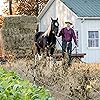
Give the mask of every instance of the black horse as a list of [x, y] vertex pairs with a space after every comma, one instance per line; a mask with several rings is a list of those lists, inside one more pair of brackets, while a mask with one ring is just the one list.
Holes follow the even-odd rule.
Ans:
[[[40, 55], [42, 54], [40, 53], [46, 51], [47, 55], [48, 56], [52, 56], [54, 52], [56, 43], [56, 36], [58, 32], [59, 28], [58, 18], [55, 20], [51, 18], [51, 23], [47, 30], [48, 31], [42, 32], [38, 32], [36, 33], [34, 38], [36, 50], [35, 55], [38, 53]], [[49, 52], [50, 50], [50, 54]]]

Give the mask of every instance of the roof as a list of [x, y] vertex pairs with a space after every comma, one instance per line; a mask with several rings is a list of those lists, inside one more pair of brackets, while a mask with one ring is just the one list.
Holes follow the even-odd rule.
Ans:
[[100, 17], [100, 0], [60, 0], [70, 9], [79, 17]]
[[[79, 17], [99, 17], [100, 19], [100, 0], [59, 0], [61, 1], [71, 10]], [[39, 19], [44, 15], [55, 0], [49, 0], [45, 7], [44, 8], [41, 12], [38, 17]]]

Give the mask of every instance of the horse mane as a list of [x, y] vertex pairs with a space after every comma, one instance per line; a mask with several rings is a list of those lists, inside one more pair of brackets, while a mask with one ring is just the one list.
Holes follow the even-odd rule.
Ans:
[[51, 29], [51, 23], [48, 28], [43, 35], [44, 36], [49, 36]]

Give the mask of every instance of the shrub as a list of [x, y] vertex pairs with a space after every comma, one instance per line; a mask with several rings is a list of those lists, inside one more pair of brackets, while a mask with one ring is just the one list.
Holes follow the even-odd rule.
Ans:
[[35, 86], [27, 80], [24, 80], [14, 72], [9, 72], [5, 71], [1, 66], [0, 68], [0, 100], [53, 100], [53, 98], [51, 96], [50, 92], [43, 87]]

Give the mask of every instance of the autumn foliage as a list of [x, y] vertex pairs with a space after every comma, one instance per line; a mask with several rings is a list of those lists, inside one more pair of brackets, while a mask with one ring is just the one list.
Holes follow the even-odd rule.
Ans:
[[[18, 14], [23, 15], [34, 15], [38, 16], [38, 15], [41, 11], [45, 5], [49, 0], [7, 0], [3, 3], [7, 6], [5, 6], [3, 12], [7, 14], [8, 16], [10, 14], [10, 10], [12, 10], [12, 14], [14, 15]], [[9, 2], [9, 5], [6, 4]], [[11, 1], [13, 2], [10, 2]]]
[[0, 27], [1, 29], [2, 25], [4, 19], [3, 16], [0, 16]]

